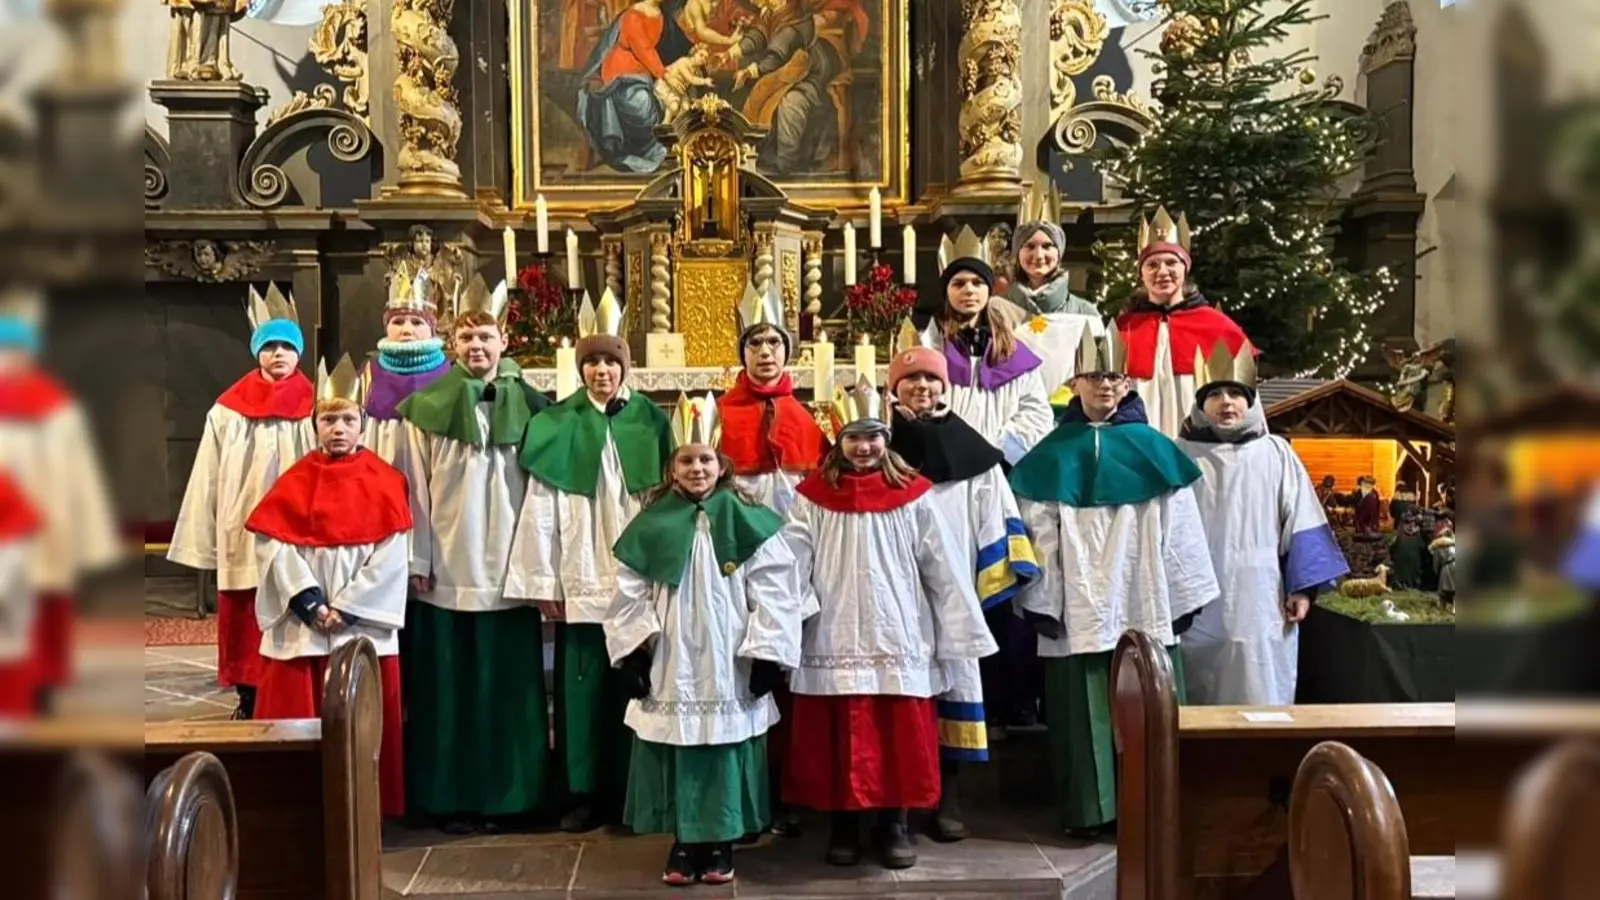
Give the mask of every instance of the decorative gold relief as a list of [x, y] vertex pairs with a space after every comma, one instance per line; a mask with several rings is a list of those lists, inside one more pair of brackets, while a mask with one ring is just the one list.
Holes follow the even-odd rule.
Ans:
[[1049, 31], [1052, 72], [1051, 101], [1051, 120], [1055, 119], [1076, 104], [1076, 91], [1073, 78], [1089, 70], [1097, 60], [1110, 31], [1107, 18], [1096, 10], [1091, 0], [1055, 0], [1050, 17]]
[[686, 364], [690, 367], [739, 365], [736, 352], [738, 334], [736, 311], [750, 278], [749, 264], [743, 260], [684, 259], [678, 261], [676, 269], [677, 309], [674, 330], [684, 336]]
[[961, 189], [969, 191], [993, 187], [1013, 190], [1019, 179], [1019, 167], [1022, 159], [1021, 134], [1022, 90], [1018, 70], [1021, 53], [1021, 18], [1017, 0], [962, 0], [963, 33], [958, 50], [959, 87], [962, 101], [958, 121]]
[[396, 0], [391, 25], [397, 52], [399, 70], [393, 90], [399, 118], [399, 131], [402, 145], [397, 159], [401, 195], [461, 197], [460, 170], [455, 160], [462, 124], [452, 81], [459, 61], [458, 51], [447, 30], [455, 0]]
[[[166, 73], [168, 79], [192, 81], [240, 81], [243, 75], [231, 62], [231, 25], [247, 12], [248, 0], [162, 0], [162, 5], [169, 8], [171, 17], [168, 38]], [[65, 2], [56, 0], [51, 7], [69, 13], [61, 17], [67, 24], [87, 22], [91, 17], [70, 13], [93, 7], [104, 7], [95, 17], [103, 19], [112, 17], [113, 9], [108, 3]], [[80, 52], [95, 53], [90, 47], [81, 45], [68, 52], [68, 57], [77, 57]], [[78, 29], [68, 27], [69, 38], [77, 36]], [[99, 42], [86, 32], [85, 42]]]
[[312, 56], [324, 70], [345, 85], [342, 94], [331, 84], [318, 84], [309, 92], [299, 91], [267, 117], [267, 125], [304, 109], [332, 108], [340, 101], [349, 112], [365, 120], [369, 113], [369, 90], [367, 44], [367, 20], [364, 0], [342, 0], [324, 7], [321, 21], [314, 31], [308, 45]]
[[641, 330], [639, 325], [645, 304], [642, 300], [649, 295], [649, 286], [645, 278], [645, 254], [641, 250], [627, 254], [627, 273], [623, 293], [619, 294], [625, 298], [625, 320], [624, 329], [626, 334], [632, 335]]
[[215, 241], [207, 239], [160, 242], [145, 248], [145, 262], [173, 275], [202, 282], [226, 282], [246, 278], [259, 271], [272, 256], [274, 243], [262, 241]]
[[798, 329], [800, 306], [800, 253], [787, 249], [781, 252], [780, 277], [780, 288], [785, 320], [792, 332]]

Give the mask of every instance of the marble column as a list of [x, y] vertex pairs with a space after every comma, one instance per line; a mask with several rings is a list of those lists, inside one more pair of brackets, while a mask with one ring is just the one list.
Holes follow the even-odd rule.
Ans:
[[461, 174], [456, 158], [463, 125], [453, 80], [459, 63], [459, 50], [448, 32], [456, 0], [395, 0], [390, 22], [397, 62], [393, 92], [401, 144], [398, 156], [398, 194], [409, 197], [463, 198]]
[[953, 193], [964, 196], [1015, 196], [1020, 192], [1020, 169], [1023, 157], [1022, 134], [1023, 86], [1020, 78], [1022, 21], [1018, 0], [961, 0], [962, 34], [957, 54], [960, 107], [958, 124], [959, 140], [959, 182]]

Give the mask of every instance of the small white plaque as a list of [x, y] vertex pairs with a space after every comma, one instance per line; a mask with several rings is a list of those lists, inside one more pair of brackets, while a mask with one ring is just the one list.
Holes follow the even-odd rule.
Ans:
[[1278, 722], [1293, 722], [1294, 718], [1291, 714], [1284, 712], [1268, 712], [1246, 711], [1240, 713], [1246, 721], [1255, 723]]
[[685, 347], [683, 335], [678, 333], [659, 333], [653, 332], [646, 335], [646, 363], [649, 368], [681, 368], [685, 366]]

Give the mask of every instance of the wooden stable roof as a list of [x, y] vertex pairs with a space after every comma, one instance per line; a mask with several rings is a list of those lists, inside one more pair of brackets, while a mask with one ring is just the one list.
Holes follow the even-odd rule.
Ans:
[[1431, 416], [1415, 411], [1403, 412], [1394, 408], [1386, 396], [1347, 379], [1341, 379], [1327, 383], [1267, 406], [1266, 413], [1270, 432], [1288, 437], [1348, 437], [1397, 439], [1407, 441], [1452, 442], [1456, 439], [1454, 427]]

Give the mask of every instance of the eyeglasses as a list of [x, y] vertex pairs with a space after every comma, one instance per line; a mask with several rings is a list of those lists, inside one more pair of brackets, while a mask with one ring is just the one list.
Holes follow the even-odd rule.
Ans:
[[1078, 373], [1076, 377], [1082, 378], [1094, 383], [1120, 384], [1125, 378], [1123, 373], [1103, 372], [1089, 372], [1087, 373]]

